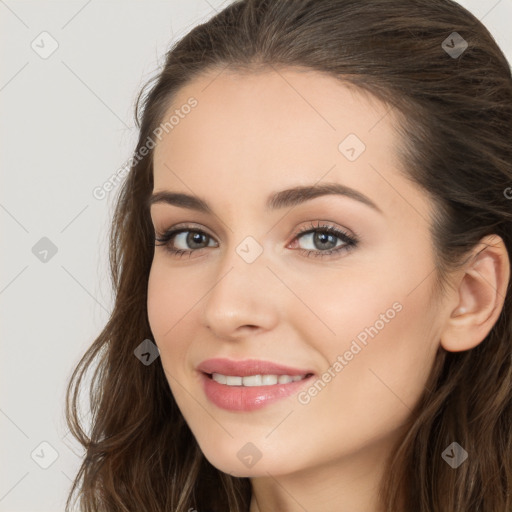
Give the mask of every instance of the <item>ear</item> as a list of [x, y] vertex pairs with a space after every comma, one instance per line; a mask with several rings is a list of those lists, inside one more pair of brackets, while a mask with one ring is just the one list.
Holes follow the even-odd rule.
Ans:
[[455, 307], [451, 306], [450, 316], [447, 321], [441, 334], [441, 344], [445, 350], [455, 352], [468, 350], [475, 347], [485, 339], [495, 324], [502, 310], [510, 277], [510, 262], [508, 252], [502, 238], [497, 235], [490, 235], [483, 238], [472, 252], [468, 261], [458, 274], [454, 289], [454, 299]]

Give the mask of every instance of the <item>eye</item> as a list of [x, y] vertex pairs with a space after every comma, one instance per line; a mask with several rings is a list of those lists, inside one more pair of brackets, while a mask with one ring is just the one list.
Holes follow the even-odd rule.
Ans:
[[339, 229], [334, 226], [327, 224], [321, 224], [319, 221], [316, 225], [312, 224], [307, 228], [299, 230], [295, 235], [294, 241], [302, 239], [306, 241], [305, 245], [310, 246], [305, 248], [299, 248], [302, 253], [309, 257], [323, 257], [339, 253], [350, 249], [354, 247], [358, 244], [358, 239]]
[[[165, 250], [175, 256], [180, 257], [187, 254], [191, 256], [192, 252], [195, 252], [205, 247], [211, 246], [210, 242], [213, 242], [213, 239], [203, 231], [198, 229], [192, 229], [189, 227], [182, 227], [169, 230], [155, 239], [155, 241], [162, 242], [159, 244], [155, 244], [155, 246], [161, 245], [165, 247]], [[177, 245], [185, 246], [183, 248], [177, 247], [173, 247]]]
[[[299, 250], [308, 257], [323, 257], [339, 253], [354, 247], [358, 244], [358, 239], [337, 228], [332, 225], [319, 223], [315, 225], [312, 224], [306, 228], [300, 230], [294, 234], [293, 245], [297, 245], [297, 242], [302, 239], [306, 241], [306, 248], [299, 247]], [[194, 229], [190, 226], [184, 226], [169, 230], [155, 238], [155, 247], [159, 245], [164, 246], [165, 250], [175, 257], [180, 257], [188, 255], [190, 258], [193, 252], [197, 252], [204, 248], [217, 246], [212, 237], [200, 229]]]

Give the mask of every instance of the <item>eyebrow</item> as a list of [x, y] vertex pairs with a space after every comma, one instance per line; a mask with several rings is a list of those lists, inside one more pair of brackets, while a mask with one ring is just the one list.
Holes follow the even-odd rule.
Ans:
[[[267, 210], [274, 210], [286, 207], [292, 207], [321, 196], [332, 195], [341, 195], [360, 202], [381, 213], [383, 212], [375, 203], [362, 193], [350, 187], [337, 183], [325, 183], [320, 185], [304, 186], [299, 186], [273, 193], [267, 200], [266, 205]], [[149, 206], [158, 203], [163, 203], [180, 207], [199, 211], [205, 213], [214, 213], [206, 201], [196, 196], [180, 193], [168, 191], [161, 191], [153, 194], [149, 200]]]

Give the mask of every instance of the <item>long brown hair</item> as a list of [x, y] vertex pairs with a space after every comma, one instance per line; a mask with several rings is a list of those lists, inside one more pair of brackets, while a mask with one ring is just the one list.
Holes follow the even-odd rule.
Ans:
[[[472, 14], [451, 0], [236, 0], [205, 23], [194, 28], [168, 51], [162, 71], [141, 90], [135, 110], [139, 136], [136, 155], [153, 135], [177, 92], [201, 72], [298, 66], [324, 72], [380, 99], [402, 117], [398, 126], [402, 174], [423, 188], [437, 207], [432, 229], [439, 283], [462, 262], [464, 257], [485, 235], [498, 234], [512, 255], [512, 79], [510, 65], [487, 29]], [[66, 510], [77, 490], [82, 511], [212, 511], [248, 512], [251, 495], [250, 480], [221, 473], [205, 459], [174, 400], [159, 359], [146, 367], [133, 354], [138, 345], [152, 336], [147, 315], [147, 286], [154, 248], [154, 233], [147, 202], [153, 187], [153, 152], [135, 160], [117, 198], [110, 239], [110, 262], [115, 301], [110, 320], [75, 368], [67, 391], [66, 414], [70, 430], [87, 451], [69, 495]], [[439, 348], [424, 394], [411, 414], [405, 433], [391, 456], [381, 490], [384, 511], [429, 512], [512, 512], [512, 295], [509, 283], [502, 313], [486, 339], [472, 350], [451, 353]], [[91, 430], [87, 435], [79, 419], [78, 406], [83, 377], [93, 363], [97, 366], [90, 384]], [[469, 453], [469, 462], [453, 470], [440, 455], [455, 440]], [[459, 40], [457, 32], [469, 45], [461, 55], [449, 54]]]

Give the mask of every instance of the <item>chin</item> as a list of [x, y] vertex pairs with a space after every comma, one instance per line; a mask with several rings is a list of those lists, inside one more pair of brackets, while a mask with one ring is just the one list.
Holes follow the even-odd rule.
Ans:
[[219, 470], [227, 474], [237, 477], [253, 477], [268, 476], [269, 473], [273, 475], [292, 473], [297, 470], [296, 461], [290, 460], [287, 461], [287, 468], [283, 464], [283, 454], [278, 454], [274, 449], [267, 457], [249, 443], [246, 443], [240, 448], [236, 442], [231, 447], [222, 447], [216, 446], [211, 449], [204, 449], [201, 445], [201, 451], [212, 465]]

